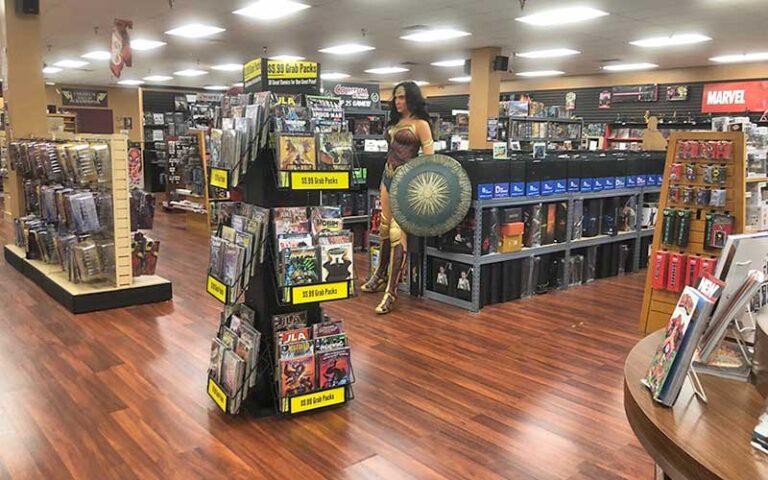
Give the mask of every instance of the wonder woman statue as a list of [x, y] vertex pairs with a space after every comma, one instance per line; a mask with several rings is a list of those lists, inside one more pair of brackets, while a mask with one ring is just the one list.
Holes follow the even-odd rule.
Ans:
[[421, 149], [424, 155], [434, 154], [434, 148], [430, 118], [426, 110], [426, 102], [418, 86], [414, 82], [406, 81], [395, 86], [390, 107], [390, 119], [387, 132], [388, 149], [387, 160], [380, 187], [381, 219], [379, 231], [381, 239], [381, 251], [378, 265], [375, 272], [361, 288], [364, 293], [385, 292], [381, 301], [374, 311], [379, 314], [389, 313], [394, 307], [397, 294], [397, 288], [404, 270], [407, 256], [407, 237], [393, 217], [389, 202], [389, 191], [396, 169], [416, 157]]

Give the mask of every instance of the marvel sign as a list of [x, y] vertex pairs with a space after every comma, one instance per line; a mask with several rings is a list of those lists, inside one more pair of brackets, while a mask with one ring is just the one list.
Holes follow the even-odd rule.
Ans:
[[768, 81], [754, 81], [750, 82], [735, 82], [727, 83], [705, 84], [702, 99], [702, 113], [739, 113], [748, 111], [763, 112], [768, 110]]

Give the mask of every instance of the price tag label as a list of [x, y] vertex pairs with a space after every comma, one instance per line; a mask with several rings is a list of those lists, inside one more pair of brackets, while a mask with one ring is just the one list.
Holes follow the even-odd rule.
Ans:
[[229, 296], [228, 293], [228, 286], [224, 284], [213, 276], [209, 275], [207, 281], [207, 292], [221, 302], [226, 304]]
[[311, 285], [292, 287], [291, 296], [292, 304], [297, 305], [309, 303], [321, 302], [345, 299], [349, 297], [349, 282], [340, 282], [317, 285]]
[[210, 378], [208, 381], [208, 389], [207, 389], [209, 396], [213, 399], [216, 404], [222, 411], [226, 413], [227, 409], [228, 397], [220, 387]]
[[225, 189], [229, 189], [229, 171], [224, 169], [215, 168], [211, 168], [210, 177], [210, 185], [214, 187]]
[[335, 189], [341, 189], [345, 190], [350, 188], [350, 171], [330, 171], [326, 172], [320, 171], [295, 171], [291, 173], [291, 186], [292, 190], [312, 190]]
[[340, 404], [345, 402], [345, 387], [339, 387], [333, 389], [290, 398], [290, 413], [294, 414]]

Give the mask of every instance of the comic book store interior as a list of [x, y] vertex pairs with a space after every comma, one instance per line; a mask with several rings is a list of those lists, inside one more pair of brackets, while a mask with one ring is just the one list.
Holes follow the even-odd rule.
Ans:
[[217, 0], [1, 0], [0, 156], [0, 479], [610, 479], [768, 479], [768, 48], [765, 35], [768, 5], [761, 0], [483, 0]]

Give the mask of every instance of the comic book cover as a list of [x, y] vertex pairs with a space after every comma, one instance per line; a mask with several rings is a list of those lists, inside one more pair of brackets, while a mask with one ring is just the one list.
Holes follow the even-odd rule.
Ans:
[[305, 327], [307, 324], [307, 311], [300, 311], [298, 312], [294, 312], [275, 315], [272, 318], [272, 328], [275, 333], [298, 328]]
[[234, 350], [237, 346], [238, 336], [234, 331], [227, 327], [224, 327], [221, 332], [220, 337], [221, 342], [223, 343], [226, 348]]
[[307, 214], [307, 209], [304, 207], [279, 207], [273, 209], [274, 217], [275, 233], [277, 236], [289, 234], [305, 234], [310, 232], [309, 220]]
[[278, 237], [278, 251], [281, 252], [290, 249], [313, 247], [312, 235], [307, 234], [295, 234], [293, 235], [282, 235]]
[[281, 346], [285, 344], [289, 344], [306, 341], [310, 339], [310, 327], [303, 327], [294, 329], [277, 332], [275, 332], [276, 337], [277, 341], [277, 345]]
[[224, 247], [226, 243], [225, 241], [218, 237], [212, 236], [210, 242], [209, 273], [210, 274], [217, 278], [221, 278], [224, 259]]
[[314, 339], [321, 337], [340, 334], [344, 332], [343, 324], [343, 320], [333, 320], [315, 324], [312, 326], [313, 336]]
[[315, 247], [308, 248], [299, 248], [285, 251], [284, 262], [284, 286], [304, 285], [318, 282], [318, 268]]
[[290, 105], [278, 105], [273, 108], [273, 114], [275, 118], [275, 131], [286, 133], [311, 133], [311, 122], [309, 109], [305, 107]]
[[316, 132], [342, 132], [344, 123], [344, 111], [342, 105], [342, 99], [337, 97], [325, 97], [306, 95], [305, 98], [307, 106], [311, 112], [312, 124]]
[[319, 170], [351, 170], [353, 166], [353, 158], [354, 154], [353, 141], [353, 134], [348, 132], [346, 133], [322, 133], [319, 138], [318, 153], [319, 160], [317, 163]]
[[338, 233], [334, 234], [322, 234], [318, 236], [318, 245], [329, 245], [350, 244], [354, 244], [353, 233], [349, 230], [343, 230]]
[[351, 243], [345, 244], [320, 245], [321, 257], [321, 268], [322, 272], [321, 279], [324, 282], [336, 282], [353, 279], [353, 255], [354, 249]]
[[316, 389], [315, 367], [315, 356], [310, 354], [302, 357], [287, 359], [281, 359], [279, 364], [280, 370], [280, 393], [282, 398], [308, 393]]
[[350, 362], [350, 348], [345, 348], [341, 350], [320, 353], [318, 354], [319, 388], [323, 389], [350, 384], [353, 380]]
[[209, 375], [216, 383], [220, 383], [222, 364], [224, 352], [227, 348], [218, 338], [212, 339], [209, 368]]
[[234, 286], [239, 277], [242, 270], [242, 261], [244, 257], [244, 248], [234, 243], [229, 243], [225, 245], [224, 256], [224, 263], [222, 269], [222, 276], [221, 281], [230, 286]]
[[339, 334], [324, 336], [315, 339], [315, 351], [318, 353], [333, 351], [343, 349], [348, 347], [348, 338], [346, 333], [339, 333]]
[[343, 221], [340, 207], [332, 207], [327, 206], [323, 207], [310, 207], [310, 218], [313, 235], [318, 235], [326, 233], [339, 233], [343, 228]]
[[316, 148], [315, 137], [311, 135], [289, 135], [283, 134], [279, 136], [278, 167], [279, 170], [315, 170], [317, 165], [316, 158]]

